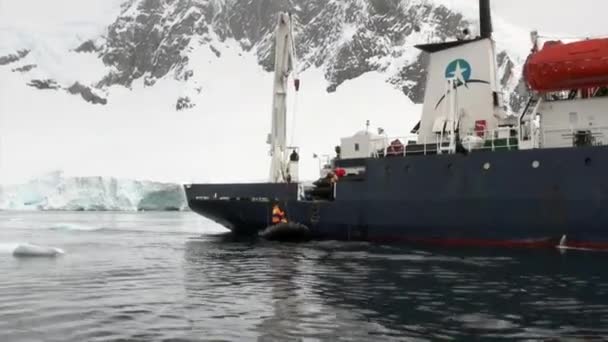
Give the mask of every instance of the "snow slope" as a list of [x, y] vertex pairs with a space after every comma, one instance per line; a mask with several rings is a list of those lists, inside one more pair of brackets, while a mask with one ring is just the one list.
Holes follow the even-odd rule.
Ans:
[[0, 0], [0, 55], [14, 52], [14, 47], [30, 49], [35, 49], [41, 44], [53, 46], [61, 51], [68, 51], [88, 39], [103, 35], [107, 26], [113, 21], [120, 12], [121, 5], [126, 0], [55, 0], [51, 1], [29, 0]]
[[[144, 87], [142, 80], [136, 81], [130, 89], [115, 85], [107, 90], [112, 100], [105, 106], [92, 105], [75, 96], [56, 90], [39, 90], [25, 85], [28, 76], [0, 67], [0, 174], [5, 182], [22, 182], [50, 169], [62, 169], [67, 175], [115, 177], [179, 182], [202, 181], [244, 181], [265, 179], [269, 160], [265, 141], [270, 125], [272, 75], [263, 70], [253, 54], [242, 51], [235, 42], [228, 41], [217, 47], [222, 54], [220, 59], [206, 46], [192, 52], [192, 58], [199, 71], [188, 85], [168, 77], [157, 82], [154, 87]], [[370, 73], [347, 83], [335, 93], [326, 93], [326, 82], [321, 71], [310, 69], [301, 75], [302, 88], [297, 100], [296, 142], [301, 146], [303, 175], [310, 179], [317, 176], [317, 161], [312, 158], [313, 153], [322, 154], [332, 153], [340, 138], [363, 128], [368, 118], [374, 126], [384, 127], [390, 134], [399, 135], [407, 133], [418, 119], [420, 109], [376, 73]], [[184, 95], [190, 95], [198, 106], [186, 111], [175, 111], [175, 99]], [[201, 94], [192, 91], [192, 83], [200, 84]], [[295, 110], [293, 102], [288, 108]]]

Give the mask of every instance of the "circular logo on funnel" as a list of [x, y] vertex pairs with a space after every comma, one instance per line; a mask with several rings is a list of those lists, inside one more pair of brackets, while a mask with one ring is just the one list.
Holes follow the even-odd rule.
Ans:
[[445, 74], [446, 79], [454, 79], [463, 83], [466, 83], [471, 77], [472, 69], [470, 65], [466, 60], [462, 59], [457, 59], [448, 64], [446, 69]]

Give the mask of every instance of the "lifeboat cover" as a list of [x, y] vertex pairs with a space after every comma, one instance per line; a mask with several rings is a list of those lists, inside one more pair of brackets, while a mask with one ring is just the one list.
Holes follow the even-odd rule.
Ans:
[[608, 85], [608, 38], [604, 39], [593, 39], [565, 44], [561, 42], [547, 42], [543, 49], [529, 56], [524, 69], [524, 77], [532, 90], [543, 92], [596, 87]]

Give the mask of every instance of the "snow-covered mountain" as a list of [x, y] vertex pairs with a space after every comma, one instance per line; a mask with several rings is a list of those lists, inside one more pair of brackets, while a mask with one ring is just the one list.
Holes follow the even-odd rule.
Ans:
[[[290, 97], [290, 134], [303, 151], [302, 174], [309, 179], [317, 175], [318, 161], [311, 158], [313, 154], [331, 154], [340, 137], [350, 135], [363, 127], [367, 119], [392, 135], [405, 135], [419, 119], [427, 60], [413, 45], [455, 39], [465, 27], [477, 32], [476, 1], [464, 0], [125, 0], [118, 15], [100, 36], [79, 36], [79, 43], [66, 48], [49, 40], [14, 35], [0, 47], [0, 114], [7, 116], [0, 159], [5, 158], [2, 172], [18, 174], [12, 167], [40, 171], [49, 163], [77, 174], [113, 176], [179, 181], [240, 181], [265, 179], [268, 165], [265, 139], [270, 123], [272, 36], [278, 11], [291, 11], [296, 19], [296, 42], [303, 88], [297, 98]], [[527, 51], [528, 34], [495, 18], [499, 73], [505, 99], [510, 110], [518, 111], [522, 105], [521, 67]], [[36, 125], [43, 112], [57, 119], [44, 125]], [[26, 152], [33, 157], [23, 159]]]
[[[201, 92], [204, 87], [193, 75], [204, 72], [195, 53], [202, 48], [209, 49], [217, 58], [222, 59], [221, 46], [228, 40], [234, 40], [243, 53], [253, 52], [261, 66], [269, 72], [273, 66], [272, 35], [276, 22], [276, 14], [280, 11], [292, 11], [297, 21], [296, 38], [301, 72], [313, 67], [323, 69], [327, 92], [334, 92], [342, 83], [373, 71], [382, 72], [389, 83], [403, 91], [413, 102], [420, 103], [423, 99], [426, 55], [413, 48], [415, 44], [453, 40], [466, 28], [476, 31], [476, 20], [464, 16], [461, 10], [449, 8], [444, 0], [342, 0], [338, 1], [316, 0], [160, 0], [125, 0], [120, 15], [108, 28], [107, 35], [87, 40], [72, 50], [77, 53], [92, 54], [101, 59], [109, 69], [101, 79], [60, 85], [52, 78], [33, 79], [28, 85], [42, 89], [54, 89], [60, 86], [92, 103], [106, 104], [107, 97], [97, 93], [117, 84], [128, 87], [136, 80], [143, 80], [145, 86], [153, 86], [158, 80], [168, 76], [185, 83], [190, 91]], [[498, 68], [510, 109], [518, 111], [521, 101], [512, 94], [520, 79], [517, 66], [522, 62], [521, 50], [513, 51], [499, 40]], [[26, 58], [30, 50], [23, 49], [0, 58], [0, 64], [14, 63]], [[191, 108], [197, 104], [189, 96], [175, 98], [176, 110]], [[36, 68], [36, 63], [20, 63], [13, 71], [27, 73]], [[498, 32], [499, 37], [511, 35], [516, 32]]]
[[110, 211], [152, 211], [185, 210], [187, 206], [183, 189], [180, 185], [96, 177], [66, 177], [60, 172], [53, 172], [23, 184], [0, 187], [0, 210], [64, 210], [79, 211], [83, 210]]

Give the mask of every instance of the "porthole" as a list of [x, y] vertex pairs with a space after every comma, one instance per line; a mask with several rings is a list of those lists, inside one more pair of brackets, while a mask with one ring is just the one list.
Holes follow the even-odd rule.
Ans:
[[532, 162], [532, 168], [537, 169], [540, 167], [540, 162], [536, 160]]
[[411, 166], [409, 165], [407, 165], [404, 167], [404, 171], [407, 173], [409, 173], [411, 170]]
[[588, 157], [585, 159], [585, 165], [587, 166], [591, 166], [592, 162], [592, 159]]
[[488, 162], [487, 162], [483, 165], [483, 169], [487, 171], [488, 170], [490, 170], [491, 166], [492, 165]]

